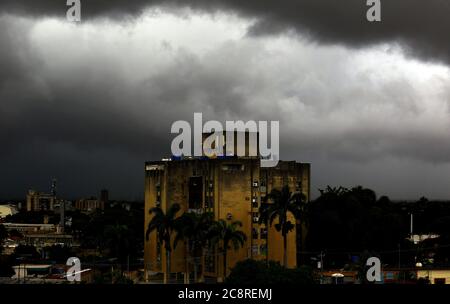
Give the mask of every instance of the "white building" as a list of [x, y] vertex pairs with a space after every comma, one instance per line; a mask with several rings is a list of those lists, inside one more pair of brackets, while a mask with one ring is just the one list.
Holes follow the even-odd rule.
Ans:
[[2, 218], [2, 219], [9, 215], [13, 215], [17, 213], [18, 213], [17, 207], [13, 205], [7, 204], [9, 205], [0, 205], [0, 218]]

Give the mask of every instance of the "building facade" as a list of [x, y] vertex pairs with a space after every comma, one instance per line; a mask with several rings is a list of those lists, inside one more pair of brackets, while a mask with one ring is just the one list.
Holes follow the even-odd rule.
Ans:
[[449, 267], [445, 268], [441, 267], [443, 268], [437, 268], [433, 269], [433, 268], [418, 269], [417, 272], [417, 278], [421, 278], [426, 279], [432, 284], [450, 284], [450, 271]]
[[16, 206], [9, 204], [11, 205], [0, 205], [0, 219], [3, 219], [9, 215], [13, 215], [17, 213], [18, 213], [18, 209]]
[[[266, 168], [260, 166], [260, 159], [253, 157], [234, 158], [203, 158], [149, 162], [145, 163], [145, 221], [144, 234], [152, 215], [148, 212], [152, 207], [159, 206], [165, 211], [174, 203], [179, 203], [182, 208], [178, 215], [184, 212], [213, 212], [215, 220], [223, 219], [229, 222], [238, 221], [242, 223], [241, 229], [247, 236], [247, 240], [242, 248], [236, 251], [232, 250], [228, 252], [228, 267], [232, 268], [237, 262], [249, 258], [260, 260], [273, 260], [282, 263], [284, 254], [282, 235], [272, 227], [268, 227], [264, 224], [259, 224], [259, 209], [262, 199], [273, 189], [280, 189], [285, 185], [289, 186], [290, 192], [302, 192], [308, 201], [310, 196], [310, 165], [293, 161], [280, 161], [276, 167]], [[156, 234], [152, 233], [145, 243], [144, 252], [145, 272], [165, 273], [165, 257], [164, 246], [159, 244], [156, 240]], [[201, 273], [205, 276], [220, 277], [223, 272], [222, 256], [213, 250], [203, 255], [201, 263]], [[180, 244], [171, 254], [171, 273], [186, 273], [186, 254], [184, 245]], [[288, 267], [295, 267], [297, 258], [296, 229], [288, 234], [287, 247]], [[290, 220], [295, 224], [295, 219], [291, 216]]]
[[104, 210], [105, 205], [105, 201], [99, 200], [95, 198], [90, 198], [88, 199], [80, 199], [75, 202], [75, 209], [88, 213], [93, 212], [98, 209]]
[[35, 191], [33, 190], [29, 190], [27, 194], [27, 211], [43, 211], [54, 210], [54, 205], [56, 201], [56, 196], [53, 194], [44, 193]]

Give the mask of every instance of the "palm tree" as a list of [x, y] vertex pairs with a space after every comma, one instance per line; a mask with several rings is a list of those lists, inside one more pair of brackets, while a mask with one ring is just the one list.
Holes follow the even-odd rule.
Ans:
[[228, 249], [231, 249], [230, 242], [233, 246], [234, 250], [238, 250], [239, 248], [243, 246], [247, 238], [243, 231], [238, 230], [239, 227], [242, 227], [242, 223], [238, 221], [233, 222], [229, 225], [225, 220], [221, 219], [219, 221], [215, 222], [212, 230], [211, 237], [210, 245], [214, 246], [217, 244], [222, 243], [223, 256], [223, 281], [227, 275], [227, 255]]
[[200, 214], [194, 213], [185, 213], [177, 219], [175, 227], [176, 233], [174, 241], [174, 249], [180, 241], [184, 241], [186, 245], [186, 266], [187, 282], [189, 282], [189, 261], [193, 256], [194, 264], [194, 281], [197, 282], [198, 261], [202, 254], [203, 249], [206, 247], [209, 233], [210, 233], [213, 222], [213, 213], [208, 212]]
[[296, 213], [293, 215], [296, 219], [296, 225], [297, 245], [298, 243], [297, 252], [297, 265], [300, 265], [302, 263], [301, 254], [301, 250], [304, 250], [303, 235], [303, 230], [304, 226], [307, 228], [309, 224], [309, 210], [305, 195], [302, 193], [293, 193], [293, 199], [298, 202], [296, 203], [298, 206]]
[[160, 245], [164, 244], [165, 249], [166, 253], [166, 270], [164, 279], [166, 284], [170, 275], [170, 261], [172, 248], [171, 243], [171, 239], [172, 233], [176, 226], [176, 215], [181, 208], [178, 203], [173, 203], [169, 208], [166, 213], [159, 207], [154, 207], [150, 209], [149, 213], [154, 215], [148, 225], [146, 233], [146, 238], [148, 242], [149, 236], [153, 231], [156, 231], [157, 240]]
[[[127, 225], [114, 224], [116, 225], [107, 225], [103, 232], [103, 240], [105, 244], [109, 249], [111, 256], [117, 257], [122, 267], [130, 251], [130, 242], [131, 232]], [[121, 271], [123, 274], [123, 269], [121, 266]]]
[[260, 223], [266, 223], [266, 225], [272, 226], [274, 220], [278, 217], [278, 223], [274, 225], [277, 231], [281, 232], [283, 239], [284, 254], [283, 259], [283, 265], [287, 268], [287, 234], [294, 229], [295, 225], [288, 219], [288, 213], [292, 214], [299, 221], [306, 211], [305, 200], [305, 196], [299, 192], [291, 193], [288, 186], [284, 186], [281, 191], [274, 189], [265, 197], [265, 201], [260, 208]]

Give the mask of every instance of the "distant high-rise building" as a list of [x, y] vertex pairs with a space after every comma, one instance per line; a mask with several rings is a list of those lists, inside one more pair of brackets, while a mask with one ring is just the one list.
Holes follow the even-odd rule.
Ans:
[[109, 191], [106, 189], [102, 189], [101, 192], [100, 200], [105, 204], [103, 205], [107, 205], [107, 204], [109, 200]]

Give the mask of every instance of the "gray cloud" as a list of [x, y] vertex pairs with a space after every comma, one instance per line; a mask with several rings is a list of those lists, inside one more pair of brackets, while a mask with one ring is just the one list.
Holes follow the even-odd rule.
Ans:
[[[167, 28], [141, 27], [142, 21], [119, 24], [113, 21], [95, 21], [77, 26], [55, 21], [36, 20], [28, 17], [0, 16], [0, 38], [4, 46], [0, 50], [0, 152], [2, 172], [0, 184], [12, 186], [0, 188], [0, 197], [21, 196], [29, 186], [46, 189], [52, 176], [59, 177], [62, 192], [69, 196], [96, 194], [101, 187], [109, 187], [118, 196], [130, 198], [142, 195], [143, 165], [144, 160], [158, 159], [169, 154], [171, 122], [180, 119], [192, 120], [193, 111], [203, 112], [206, 119], [256, 119], [280, 120], [282, 127], [282, 158], [313, 162], [314, 188], [330, 184], [350, 185], [360, 183], [375, 187], [384, 193], [407, 197], [428, 194], [443, 197], [449, 194], [438, 178], [449, 177], [441, 170], [439, 176], [432, 169], [438, 164], [446, 168], [450, 160], [450, 144], [448, 101], [450, 97], [449, 71], [443, 67], [405, 59], [402, 50], [393, 45], [368, 49], [352, 50], [338, 46], [325, 46], [286, 35], [260, 35], [257, 22], [250, 31], [255, 35], [234, 34], [214, 28], [216, 23], [224, 23], [224, 28], [236, 26], [233, 20], [223, 21], [220, 15], [213, 21], [203, 21], [189, 29], [190, 20], [175, 26], [173, 20], [165, 24]], [[439, 186], [434, 193], [431, 188], [421, 189], [420, 178], [407, 176], [422, 172]], [[197, 36], [203, 36], [205, 41], [196, 41]], [[393, 189], [392, 183], [398, 183], [399, 188]], [[323, 42], [338, 43], [324, 38]], [[249, 6], [241, 14], [248, 14]]]
[[[393, 42], [402, 44], [409, 54], [426, 60], [441, 61], [450, 64], [450, 40], [447, 35], [450, 28], [450, 3], [445, 0], [396, 0], [382, 1], [382, 23], [368, 23], [365, 18], [367, 9], [366, 0], [348, 0], [344, 1], [326, 0], [290, 0], [272, 1], [250, 0], [246, 1], [234, 0], [193, 0], [189, 1], [169, 0], [164, 1], [160, 0], [131, 0], [127, 1], [111, 0], [91, 0], [82, 2], [84, 18], [89, 19], [98, 17], [123, 18], [130, 17], [140, 14], [145, 8], [158, 5], [163, 5], [167, 7], [190, 7], [196, 10], [211, 12], [224, 11], [235, 12], [245, 17], [256, 18], [257, 22], [250, 30], [251, 34], [257, 35], [276, 34], [289, 30], [293, 30], [318, 42], [330, 44], [342, 44], [352, 47], [361, 47], [382, 42]], [[3, 0], [0, 5], [0, 9], [5, 12], [37, 16], [47, 15], [58, 16], [64, 16], [66, 11], [65, 0]]]

